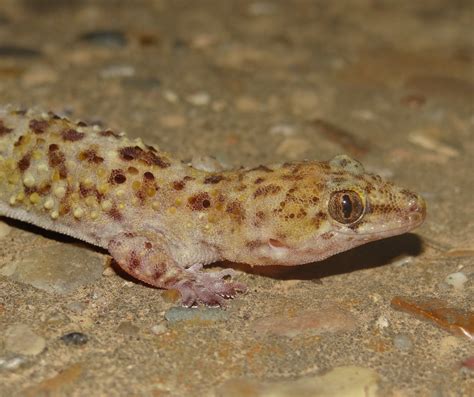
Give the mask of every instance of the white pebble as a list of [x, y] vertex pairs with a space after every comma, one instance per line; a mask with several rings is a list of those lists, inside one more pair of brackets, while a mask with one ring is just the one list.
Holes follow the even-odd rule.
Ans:
[[468, 279], [466, 275], [462, 272], [456, 272], [448, 275], [444, 280], [446, 284], [451, 285], [454, 289], [459, 290], [463, 289], [464, 285]]
[[389, 322], [387, 318], [385, 316], [381, 315], [377, 320], [376, 322], [376, 326], [380, 329], [383, 329], [388, 327], [389, 326]]
[[206, 92], [198, 92], [191, 95], [190, 95], [186, 98], [188, 102], [196, 106], [205, 106], [209, 104], [210, 100], [210, 95]]
[[153, 326], [152, 325], [151, 332], [156, 335], [157, 335], [165, 333], [167, 331], [167, 327], [163, 324], [158, 324]]
[[270, 128], [269, 133], [272, 135], [278, 135], [282, 136], [287, 137], [294, 135], [295, 135], [296, 130], [294, 126], [287, 124], [276, 124]]
[[175, 92], [168, 90], [167, 90], [163, 92], [163, 96], [165, 100], [171, 103], [175, 103], [178, 102], [179, 98], [177, 94]]
[[408, 351], [412, 349], [413, 345], [411, 339], [408, 335], [402, 334], [398, 334], [400, 335], [396, 335], [393, 339], [394, 346], [398, 349], [404, 351]]

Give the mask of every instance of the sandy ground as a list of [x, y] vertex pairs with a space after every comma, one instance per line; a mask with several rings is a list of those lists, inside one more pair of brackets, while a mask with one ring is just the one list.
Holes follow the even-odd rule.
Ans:
[[228, 303], [227, 309], [180, 309], [175, 294], [150, 288], [111, 267], [107, 253], [73, 240], [4, 218], [0, 219], [0, 396], [25, 396], [463, 396], [474, 395], [473, 300], [474, 248], [473, 171], [474, 163], [474, 7], [471, 1], [220, 1], [64, 1], [2, 0], [0, 7], [0, 97], [3, 104], [34, 106], [117, 128], [188, 160], [210, 154], [229, 167], [304, 159], [326, 159], [343, 152], [361, 160], [368, 169], [422, 194], [428, 203], [428, 221], [413, 233], [370, 244], [318, 263], [292, 268], [255, 270], [238, 265], [238, 279], [248, 284], [249, 292]]

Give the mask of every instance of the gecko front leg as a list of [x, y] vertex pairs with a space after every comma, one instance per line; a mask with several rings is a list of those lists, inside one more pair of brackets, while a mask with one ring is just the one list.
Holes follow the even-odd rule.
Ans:
[[225, 280], [225, 276], [232, 276], [234, 272], [230, 268], [218, 272], [206, 273], [202, 271], [202, 265], [196, 264], [186, 268], [179, 265], [169, 254], [165, 243], [156, 238], [150, 238], [144, 235], [138, 235], [131, 233], [123, 233], [111, 239], [108, 246], [109, 252], [122, 269], [134, 277], [148, 284], [165, 289], [175, 289], [180, 292], [183, 305], [189, 307], [201, 302], [209, 306], [224, 306], [224, 298], [232, 298], [239, 292], [244, 292], [246, 288], [243, 284]]

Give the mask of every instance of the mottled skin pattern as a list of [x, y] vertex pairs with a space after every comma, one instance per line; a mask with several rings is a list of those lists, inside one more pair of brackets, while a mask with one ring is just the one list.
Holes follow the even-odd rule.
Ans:
[[212, 273], [200, 271], [202, 266], [219, 260], [226, 260], [254, 265], [295, 265], [316, 261], [367, 242], [406, 232], [421, 224], [425, 217], [425, 204], [420, 196], [365, 172], [361, 164], [346, 156], [338, 156], [327, 162], [299, 162], [230, 171], [208, 172], [194, 168], [175, 159], [171, 155], [107, 129], [76, 123], [53, 114], [34, 111], [21, 111], [8, 107], [0, 109], [0, 214], [68, 235], [107, 249], [121, 267], [136, 278], [154, 286], [180, 290], [183, 304], [189, 306], [200, 302], [210, 305], [221, 305], [224, 297], [232, 297], [246, 289], [242, 284], [224, 278], [232, 273], [230, 269]]

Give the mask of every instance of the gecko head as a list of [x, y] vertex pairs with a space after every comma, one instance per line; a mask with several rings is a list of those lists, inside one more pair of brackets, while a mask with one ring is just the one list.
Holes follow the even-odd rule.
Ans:
[[360, 163], [347, 156], [337, 156], [327, 163], [300, 163], [299, 178], [295, 178], [294, 184], [281, 195], [278, 208], [273, 207], [271, 211], [273, 215], [253, 248], [254, 264], [294, 265], [317, 261], [359, 245], [372, 241], [404, 233], [422, 224], [426, 215], [426, 207], [423, 198], [415, 193], [384, 180], [380, 177], [366, 172]]

